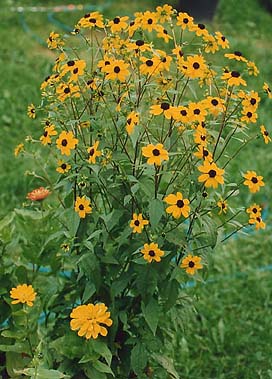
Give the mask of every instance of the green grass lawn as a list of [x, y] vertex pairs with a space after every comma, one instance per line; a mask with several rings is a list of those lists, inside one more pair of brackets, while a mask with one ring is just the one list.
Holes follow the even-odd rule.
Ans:
[[[271, 191], [270, 187], [272, 151], [258, 139], [249, 151], [240, 155], [241, 165], [233, 166], [233, 170], [252, 169], [262, 173], [267, 184], [258, 200], [268, 206], [267, 230], [228, 240], [223, 246], [218, 246], [213, 256], [209, 258], [208, 279], [216, 279], [206, 284], [184, 289], [184, 295], [192, 295], [194, 311], [190, 313], [182, 330], [169, 336], [169, 355], [173, 356], [177, 370], [182, 379], [272, 379], [272, 311], [272, 271], [258, 269], [272, 263], [271, 252], [272, 248], [271, 225]], [[0, 100], [0, 121], [1, 127], [0, 150], [0, 182], [1, 186], [0, 199], [0, 217], [24, 201], [26, 193], [39, 183], [33, 176], [23, 174], [27, 171], [37, 170], [29, 160], [14, 157], [14, 147], [29, 135], [38, 137], [37, 123], [27, 118], [26, 113], [27, 105], [31, 103], [39, 103], [39, 86], [50, 70], [55, 54], [45, 48], [29, 33], [25, 32], [19, 14], [8, 11], [11, 2], [1, 0], [0, 11], [0, 63], [2, 71], [0, 78], [1, 95]], [[234, 50], [239, 49], [246, 56], [255, 61], [261, 72], [259, 79], [260, 86], [265, 81], [272, 83], [272, 46], [271, 33], [272, 17], [259, 7], [256, 0], [248, 0], [237, 2], [233, 0], [221, 0], [214, 22], [210, 25], [210, 29], [219, 30], [228, 37]], [[24, 17], [27, 24], [35, 35], [44, 40], [52, 30], [61, 31], [57, 26], [50, 23], [46, 14], [34, 14], [26, 13]], [[121, 0], [112, 2], [113, 6], [106, 9], [107, 15], [124, 14], [127, 10], [127, 3]], [[271, 102], [265, 103], [259, 117], [271, 132]], [[70, 26], [81, 16], [81, 12], [57, 14], [58, 19]], [[151, 7], [156, 1], [131, 1], [129, 12]], [[43, 4], [67, 4], [71, 1], [40, 1], [26, 0], [19, 3], [24, 5]]]

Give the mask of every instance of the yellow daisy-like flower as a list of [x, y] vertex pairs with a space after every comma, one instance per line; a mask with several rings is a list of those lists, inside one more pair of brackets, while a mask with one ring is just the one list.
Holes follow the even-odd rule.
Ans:
[[34, 104], [30, 104], [29, 106], [28, 104], [27, 110], [27, 114], [29, 118], [35, 119], [36, 117], [36, 112]]
[[264, 125], [261, 125], [260, 127], [262, 135], [264, 139], [265, 144], [269, 144], [267, 143], [271, 142], [271, 136], [270, 138], [269, 134]]
[[184, 199], [182, 194], [181, 192], [177, 192], [175, 196], [175, 194], [170, 194], [164, 198], [165, 202], [170, 205], [170, 206], [166, 208], [166, 212], [170, 214], [175, 218], [179, 218], [182, 216], [186, 218], [189, 217], [190, 208], [189, 203], [190, 205], [190, 201], [188, 199]]
[[208, 30], [207, 30], [205, 25], [201, 23], [197, 23], [199, 24], [196, 24], [189, 28], [189, 30], [195, 32], [197, 36], [202, 37], [200, 36], [204, 37], [207, 37], [209, 35]]
[[56, 171], [62, 174], [66, 173], [71, 169], [71, 165], [66, 162], [62, 160], [59, 160], [58, 163], [58, 168], [57, 166]]
[[51, 49], [55, 49], [60, 47], [64, 45], [64, 43], [61, 39], [59, 34], [54, 32], [51, 32], [46, 42], [47, 42], [48, 48]]
[[201, 257], [197, 256], [194, 256], [190, 254], [183, 259], [181, 264], [180, 267], [185, 269], [187, 274], [192, 275], [193, 275], [197, 272], [196, 271], [203, 268], [203, 266], [201, 263]]
[[212, 154], [210, 153], [206, 147], [200, 144], [197, 148], [198, 150], [198, 151], [194, 153], [194, 157], [195, 156], [200, 159], [207, 160], [210, 162], [212, 162], [213, 158]]
[[207, 115], [206, 107], [204, 102], [190, 102], [188, 105], [188, 109], [190, 122], [200, 124], [205, 121], [205, 118]]
[[255, 218], [261, 216], [261, 212], [262, 208], [261, 206], [256, 204], [255, 202], [253, 205], [252, 205], [248, 208], [246, 210], [247, 213], [250, 214], [250, 218]]
[[221, 77], [222, 80], [227, 80], [229, 86], [237, 86], [241, 85], [245, 86], [247, 85], [245, 80], [241, 78], [240, 73], [237, 71], [233, 71], [229, 72], [225, 72]]
[[247, 62], [247, 60], [242, 54], [240, 51], [235, 51], [232, 53], [230, 53], [223, 55], [229, 59], [234, 60], [245, 62]]
[[168, 151], [163, 148], [163, 144], [159, 144], [161, 143], [155, 145], [151, 144], [150, 144], [144, 147], [142, 147], [142, 153], [144, 157], [148, 158], [147, 163], [151, 165], [155, 164], [156, 165], [160, 166], [163, 161], [167, 161], [169, 160]]
[[92, 213], [92, 209], [90, 205], [90, 200], [85, 197], [86, 196], [80, 197], [78, 196], [76, 199], [74, 208], [77, 213], [78, 213], [80, 218], [85, 218], [87, 214], [88, 214]]
[[133, 233], [142, 233], [144, 226], [149, 224], [149, 221], [144, 219], [143, 218], [142, 213], [138, 214], [138, 216], [135, 212], [133, 215], [133, 218], [130, 223], [130, 227], [133, 228]]
[[251, 217], [248, 222], [250, 223], [248, 224], [255, 225], [256, 230], [263, 229], [267, 228], [266, 227], [266, 225], [264, 221], [262, 220], [261, 216], [253, 217], [253, 218], [250, 216]]
[[161, 62], [159, 58], [160, 57], [155, 56], [151, 58], [142, 57], [139, 59], [143, 62], [140, 66], [140, 73], [145, 75], [149, 75], [151, 76], [156, 74], [160, 71], [158, 69]]
[[114, 33], [121, 32], [121, 31], [126, 29], [128, 26], [127, 22], [126, 22], [129, 18], [128, 16], [120, 17], [116, 16], [113, 20], [109, 21], [108, 25], [111, 29], [111, 32]]
[[79, 86], [75, 85], [74, 85], [71, 83], [68, 84], [62, 83], [56, 88], [56, 94], [58, 95], [58, 99], [62, 102], [66, 100], [69, 97], [76, 97], [76, 98], [80, 97], [80, 90]]
[[219, 210], [218, 214], [221, 215], [222, 213], [226, 214], [228, 206], [227, 205], [227, 201], [225, 200], [219, 200], [217, 203], [218, 208], [219, 206]]
[[78, 336], [83, 337], [85, 336], [87, 340], [91, 338], [96, 339], [99, 335], [106, 336], [108, 332], [104, 325], [110, 327], [113, 323], [110, 317], [110, 313], [104, 303], [99, 303], [94, 305], [95, 304], [80, 305], [73, 309], [70, 315], [71, 319], [70, 326], [73, 331], [78, 331]]
[[150, 114], [155, 115], [159, 115], [163, 114], [167, 119], [171, 119], [172, 116], [173, 118], [173, 108], [170, 104], [166, 102], [162, 102], [161, 104], [153, 105], [150, 108]]
[[183, 31], [184, 30], [188, 28], [191, 29], [192, 29], [194, 25], [194, 18], [190, 16], [186, 13], [185, 12], [183, 13], [179, 13], [177, 17], [177, 21], [176, 25], [181, 27]]
[[208, 36], [204, 36], [203, 39], [205, 43], [205, 51], [206, 53], [210, 53], [214, 54], [215, 52], [219, 50], [219, 46], [217, 41], [215, 37], [211, 35], [206, 35]]
[[40, 138], [41, 143], [44, 145], [52, 144], [51, 143], [51, 136], [53, 136], [57, 135], [57, 133], [55, 129], [54, 125], [51, 124], [50, 126], [50, 124], [44, 128], [44, 132], [42, 136]]
[[241, 120], [242, 122], [251, 123], [256, 123], [258, 117], [257, 113], [252, 112], [251, 109], [249, 110], [246, 108], [242, 110], [243, 117], [242, 115]]
[[225, 110], [224, 100], [218, 97], [210, 96], [209, 96], [205, 99], [204, 103], [208, 112], [214, 116], [216, 116], [220, 113], [224, 112]]
[[159, 15], [154, 12], [153, 12], [148, 11], [144, 12], [141, 18], [141, 27], [143, 30], [147, 30], [148, 32], [152, 32], [157, 26], [158, 19]]
[[35, 189], [27, 194], [26, 198], [32, 201], [41, 201], [48, 197], [51, 193], [49, 190], [43, 187], [38, 187], [40, 188]]
[[210, 187], [217, 188], [219, 184], [223, 184], [224, 182], [223, 173], [224, 175], [224, 169], [220, 169], [214, 162], [208, 162], [206, 159], [201, 167], [199, 165], [198, 170], [203, 174], [199, 176], [198, 181], [200, 182], [204, 182], [205, 187], [209, 188]]
[[133, 42], [128, 43], [127, 47], [128, 51], [134, 51], [137, 55], [139, 52], [150, 51], [151, 49], [151, 48], [150, 44], [141, 39], [139, 39]]
[[272, 99], [272, 92], [268, 84], [265, 82], [263, 86], [263, 89], [264, 91], [267, 95], [269, 99]]
[[68, 156], [71, 154], [71, 150], [73, 150], [75, 149], [77, 144], [78, 144], [78, 139], [74, 137], [73, 132], [71, 131], [68, 132], [64, 131], [63, 130], [56, 141], [57, 148], [60, 150], [62, 155], [64, 155]]
[[188, 77], [192, 79], [197, 78], [203, 78], [207, 69], [207, 66], [204, 58], [200, 55], [192, 55], [194, 56], [189, 56], [186, 61], [184, 59], [184, 62], [180, 65], [179, 66], [180, 70]]
[[159, 22], [164, 23], [171, 20], [171, 17], [174, 13], [173, 7], [171, 5], [165, 4], [162, 6], [158, 6], [156, 7], [156, 11], [158, 19]]
[[257, 109], [260, 101], [260, 98], [258, 92], [254, 91], [250, 91], [250, 93], [249, 94], [245, 94], [242, 90], [239, 97], [243, 98], [242, 103], [242, 105], [245, 110], [246, 107], [249, 111], [254, 112], [256, 112]]
[[129, 135], [131, 135], [133, 133], [135, 126], [139, 124], [139, 113], [134, 111], [133, 111], [127, 116], [126, 125], [126, 130]]
[[173, 39], [168, 33], [168, 32], [163, 26], [159, 25], [158, 25], [156, 29], [157, 33], [157, 37], [159, 38], [163, 38], [165, 43], [167, 43], [172, 39]]
[[251, 75], [258, 76], [259, 72], [259, 71], [255, 63], [251, 61], [249, 61], [247, 62], [248, 74]]
[[208, 142], [207, 139], [207, 129], [205, 128], [201, 125], [198, 125], [194, 134], [194, 142], [199, 145], [203, 147], [207, 147]]
[[146, 243], [141, 251], [142, 254], [144, 255], [143, 258], [150, 263], [153, 261], [159, 262], [161, 261], [161, 257], [164, 255], [164, 251], [163, 251], [158, 248], [158, 244], [151, 242], [153, 243], [148, 244]]
[[245, 180], [243, 184], [247, 186], [248, 186], [249, 189], [251, 193], [255, 193], [259, 191], [261, 187], [265, 185], [262, 179], [263, 179], [263, 176], [259, 176], [253, 171], [247, 171], [247, 173], [243, 175], [246, 180]]
[[36, 293], [33, 288], [32, 285], [23, 284], [16, 287], [15, 287], [10, 290], [10, 296], [12, 299], [16, 299], [11, 302], [13, 304], [23, 303], [21, 304], [26, 304], [31, 307], [33, 306], [33, 303], [36, 297]]
[[215, 32], [215, 37], [219, 46], [220, 46], [224, 49], [229, 48], [229, 42], [226, 38], [222, 33], [218, 31], [219, 32]]
[[126, 63], [122, 60], [112, 60], [109, 65], [108, 64], [105, 68], [106, 75], [106, 79], [111, 80], [119, 80], [120, 82], [124, 82], [128, 76], [129, 74], [129, 69], [128, 71], [129, 64]]
[[103, 17], [98, 11], [94, 11], [96, 12], [93, 12], [85, 14], [85, 16], [80, 19], [77, 26], [80, 28], [91, 28], [93, 27], [104, 28]]
[[72, 74], [71, 75], [69, 79], [69, 82], [73, 81], [77, 81], [79, 76], [83, 75], [86, 67], [86, 63], [85, 60], [70, 60], [62, 67], [61, 71], [61, 75], [63, 76], [68, 73]]
[[17, 145], [14, 150], [14, 156], [17, 157], [24, 149], [24, 145], [25, 144], [21, 143]]
[[100, 156], [101, 156], [102, 152], [98, 150], [99, 141], [96, 141], [93, 146], [92, 146], [87, 149], [89, 157], [88, 160], [89, 163], [95, 164], [96, 162], [96, 158]]

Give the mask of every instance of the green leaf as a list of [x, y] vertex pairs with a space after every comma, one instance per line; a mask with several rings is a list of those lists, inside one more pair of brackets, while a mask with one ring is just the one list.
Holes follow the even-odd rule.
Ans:
[[17, 373], [32, 377], [30, 378], [32, 379], [56, 379], [69, 378], [71, 377], [64, 374], [59, 371], [55, 370], [49, 370], [44, 368], [40, 368], [40, 367], [36, 369], [34, 368], [27, 368], [23, 370], [18, 370], [14, 371]]
[[49, 211], [34, 211], [26, 209], [14, 209], [15, 213], [18, 215], [22, 216], [24, 219], [29, 218], [33, 220], [40, 220], [47, 217], [49, 215]]
[[153, 297], [146, 307], [145, 304], [142, 302], [141, 306], [143, 314], [144, 317], [154, 336], [156, 333], [157, 325], [158, 325], [160, 309], [158, 304], [156, 300]]
[[24, 343], [16, 343], [13, 345], [0, 345], [0, 351], [5, 352], [11, 352], [24, 353], [28, 353], [29, 349], [28, 345]]
[[93, 350], [105, 359], [109, 367], [111, 365], [112, 355], [112, 354], [106, 343], [97, 340], [93, 340], [92, 342], [92, 346]]
[[173, 362], [171, 359], [165, 356], [162, 356], [158, 354], [154, 354], [153, 356], [156, 361], [167, 371], [167, 373], [171, 375], [171, 378], [176, 379], [180, 379], [180, 377], [176, 370], [175, 369]]
[[131, 352], [131, 366], [134, 372], [140, 377], [142, 376], [144, 368], [146, 367], [147, 361], [147, 352], [144, 345], [140, 342], [138, 342], [134, 347]]
[[150, 223], [153, 229], [158, 225], [164, 212], [164, 205], [162, 201], [163, 200], [156, 199], [152, 199], [149, 205], [149, 215]]
[[93, 367], [98, 371], [102, 373], [108, 373], [115, 377], [115, 376], [111, 369], [107, 364], [103, 363], [102, 362], [98, 360], [99, 361], [97, 361], [93, 363]]
[[96, 290], [94, 283], [90, 282], [87, 282], [87, 283], [84, 290], [82, 299], [83, 303], [84, 303], [90, 299], [95, 292]]

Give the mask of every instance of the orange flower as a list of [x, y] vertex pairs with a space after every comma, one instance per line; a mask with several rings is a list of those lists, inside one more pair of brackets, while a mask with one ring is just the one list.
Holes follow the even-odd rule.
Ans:
[[19, 285], [16, 287], [11, 289], [10, 292], [10, 296], [12, 299], [16, 299], [11, 302], [12, 304], [25, 303], [29, 306], [32, 307], [33, 305], [33, 301], [34, 301], [36, 297], [36, 293], [33, 288], [32, 285], [28, 285], [24, 284], [23, 285]]
[[47, 189], [43, 187], [38, 187], [40, 188], [35, 189], [27, 194], [26, 198], [32, 201], [41, 201], [43, 200], [51, 194], [51, 192]]

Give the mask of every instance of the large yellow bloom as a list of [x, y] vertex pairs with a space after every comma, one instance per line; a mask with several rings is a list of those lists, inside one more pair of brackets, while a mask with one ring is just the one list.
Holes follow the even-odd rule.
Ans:
[[10, 292], [10, 297], [15, 300], [11, 301], [12, 304], [25, 303], [32, 308], [33, 304], [33, 300], [34, 301], [36, 297], [36, 293], [33, 288], [32, 285], [22, 284], [23, 285], [19, 285], [16, 287], [11, 289]]
[[244, 178], [246, 179], [243, 184], [249, 187], [250, 192], [255, 193], [259, 191], [261, 187], [265, 185], [262, 179], [263, 179], [263, 176], [259, 176], [253, 171], [248, 171], [246, 172], [248, 173], [244, 174]]
[[153, 165], [154, 164], [159, 166], [164, 161], [165, 161], [169, 160], [168, 151], [163, 148], [163, 144], [159, 144], [153, 145], [154, 144], [150, 144], [142, 148], [142, 153], [147, 159], [148, 157], [147, 163], [151, 165]]
[[184, 258], [180, 267], [185, 269], [187, 274], [192, 275], [194, 275], [197, 270], [203, 268], [203, 266], [201, 263], [201, 257], [197, 256], [193, 256], [189, 254], [189, 255]]
[[205, 187], [209, 188], [210, 187], [217, 188], [219, 184], [223, 184], [224, 182], [223, 173], [224, 175], [224, 169], [222, 169], [218, 168], [216, 164], [214, 162], [210, 162], [206, 160], [205, 160], [202, 166], [199, 166], [198, 169], [203, 174], [199, 176], [198, 181], [200, 182], [204, 182]]
[[92, 211], [92, 209], [90, 205], [90, 200], [85, 197], [86, 196], [80, 197], [78, 196], [75, 202], [74, 210], [78, 213], [80, 218], [85, 218], [88, 213], [89, 215]]
[[71, 150], [75, 149], [76, 146], [78, 142], [78, 139], [74, 137], [73, 132], [71, 131], [68, 132], [64, 131], [63, 130], [56, 141], [57, 148], [60, 150], [62, 155], [66, 155], [69, 156]]
[[175, 194], [169, 194], [169, 195], [165, 197], [164, 201], [168, 204], [170, 205], [170, 206], [166, 208], [166, 212], [172, 214], [174, 218], [180, 218], [182, 214], [185, 218], [189, 217], [190, 208], [189, 203], [190, 203], [188, 199], [184, 199], [182, 194], [181, 192], [177, 192], [175, 196]]
[[102, 325], [111, 326], [113, 322], [110, 318], [110, 312], [107, 312], [108, 308], [104, 303], [99, 303], [97, 304], [93, 304], [81, 305], [73, 309], [70, 315], [72, 319], [70, 322], [71, 329], [74, 331], [78, 330], [78, 336], [83, 337], [84, 335], [86, 339], [94, 338], [95, 340], [100, 333], [102, 336], [106, 336], [108, 332], [106, 328]]
[[164, 251], [163, 251], [158, 248], [158, 244], [151, 242], [153, 243], [148, 244], [144, 244], [144, 247], [141, 251], [141, 252], [144, 256], [142, 257], [149, 262], [147, 263], [151, 263], [154, 259], [154, 261], [159, 262], [161, 261], [161, 257], [164, 255]]

